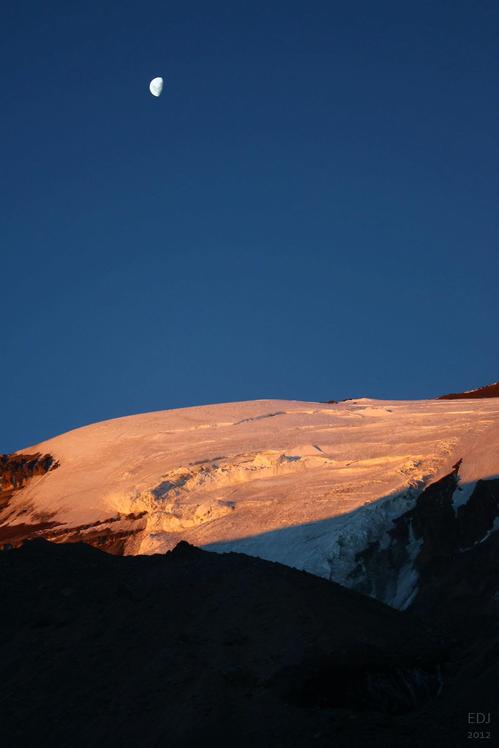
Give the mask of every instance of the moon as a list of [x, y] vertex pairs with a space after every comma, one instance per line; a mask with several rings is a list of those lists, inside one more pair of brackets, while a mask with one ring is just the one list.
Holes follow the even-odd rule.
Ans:
[[150, 92], [153, 96], [158, 97], [161, 95], [163, 88], [163, 84], [164, 82], [162, 77], [156, 77], [150, 81], [149, 88]]

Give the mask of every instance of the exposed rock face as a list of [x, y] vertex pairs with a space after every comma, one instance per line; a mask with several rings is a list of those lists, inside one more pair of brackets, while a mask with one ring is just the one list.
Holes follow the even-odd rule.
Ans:
[[127, 514], [120, 514], [92, 523], [71, 527], [54, 527], [43, 531], [40, 535], [50, 541], [60, 543], [73, 543], [84, 542], [112, 555], [124, 555], [127, 543], [132, 538], [144, 530], [146, 511]]
[[30, 479], [38, 475], [43, 475], [49, 471], [57, 468], [58, 464], [50, 454], [24, 454], [4, 454], [0, 455], [0, 500], [5, 506], [14, 491], [20, 489], [26, 485]]
[[[43, 476], [49, 472], [58, 468], [59, 464], [52, 455], [39, 453], [31, 454], [0, 454], [0, 547], [17, 547], [27, 540], [37, 537], [42, 537], [55, 542], [77, 542], [84, 541], [112, 554], [120, 555], [124, 553], [127, 541], [144, 528], [144, 512], [132, 513], [125, 515], [118, 515], [94, 522], [69, 527], [57, 520], [55, 512], [30, 512], [28, 506], [21, 512], [9, 511], [9, 505], [14, 496], [29, 484], [34, 478]], [[21, 521], [28, 514], [30, 521]]]
[[453, 393], [441, 396], [437, 399], [445, 400], [460, 399], [471, 399], [482, 398], [499, 397], [499, 382], [498, 382], [473, 390], [460, 393]]
[[[422, 615], [435, 617], [435, 608], [442, 612], [436, 617], [449, 618], [453, 609], [458, 608], [461, 616], [492, 614], [499, 609], [495, 596], [499, 579], [499, 557], [493, 553], [499, 546], [499, 479], [478, 480], [475, 484], [464, 486], [459, 485], [459, 462], [452, 472], [427, 487], [418, 497], [413, 508], [394, 520], [383, 542], [372, 543], [358, 555], [359, 563], [352, 575], [355, 588], [391, 602], [401, 608], [413, 610]], [[460, 493], [470, 496], [465, 503], [460, 503]]]
[[26, 541], [39, 537], [58, 543], [71, 543], [84, 542], [113, 555], [123, 555], [128, 541], [143, 530], [145, 525], [145, 512], [123, 515], [118, 515], [91, 523], [69, 527], [65, 527], [56, 521], [46, 521], [32, 524], [22, 523], [0, 526], [0, 545], [8, 547], [18, 547]]
[[[0, 525], [0, 547], [5, 544], [17, 544], [41, 531], [46, 531], [58, 523], [50, 521], [51, 513], [42, 512], [30, 517], [30, 522], [19, 522], [20, 517], [13, 512], [9, 512], [9, 505], [16, 492], [22, 490], [35, 476], [42, 476], [59, 466], [52, 455], [39, 453], [27, 454], [0, 454], [0, 514], [2, 518]], [[16, 516], [16, 520], [10, 521], [12, 515]]]

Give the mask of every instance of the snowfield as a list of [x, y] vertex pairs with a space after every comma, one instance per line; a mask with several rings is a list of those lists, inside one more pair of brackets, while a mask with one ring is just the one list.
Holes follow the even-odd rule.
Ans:
[[[126, 554], [149, 554], [167, 551], [183, 538], [196, 546], [219, 551], [234, 550], [281, 562], [348, 585], [356, 554], [371, 542], [388, 543], [391, 520], [411, 507], [424, 486], [449, 473], [458, 460], [463, 459], [460, 475], [462, 488], [453, 499], [456, 508], [468, 499], [477, 479], [499, 476], [499, 398], [470, 400], [388, 401], [361, 399], [332, 404], [269, 400], [214, 405], [156, 412], [111, 420], [80, 428], [21, 451], [50, 453], [61, 465], [55, 470], [33, 479], [25, 488], [17, 492], [0, 524], [19, 522], [35, 524], [45, 517], [67, 528], [141, 515], [142, 528], [127, 540]], [[389, 601], [401, 607], [414, 585], [414, 579]], [[411, 578], [411, 568], [403, 572]]]

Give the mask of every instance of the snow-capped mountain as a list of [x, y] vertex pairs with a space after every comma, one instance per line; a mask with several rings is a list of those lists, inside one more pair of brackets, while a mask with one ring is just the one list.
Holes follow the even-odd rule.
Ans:
[[60, 542], [82, 540], [117, 554], [148, 554], [170, 550], [181, 540], [215, 551], [234, 550], [287, 564], [365, 591], [401, 609], [413, 604], [420, 591], [420, 581], [430, 574], [433, 556], [443, 548], [457, 554], [494, 536], [499, 519], [499, 398], [465, 400], [387, 401], [360, 399], [334, 404], [265, 400], [187, 408], [114, 419], [78, 429], [1, 459], [0, 470], [3, 482], [0, 497], [0, 543], [17, 545], [27, 538], [39, 535]]

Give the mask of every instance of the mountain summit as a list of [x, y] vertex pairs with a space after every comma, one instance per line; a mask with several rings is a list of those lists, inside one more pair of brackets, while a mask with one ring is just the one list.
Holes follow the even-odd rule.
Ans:
[[[210, 550], [242, 552], [289, 565], [361, 590], [401, 609], [413, 604], [423, 575], [421, 559], [432, 559], [442, 542], [454, 554], [463, 546], [479, 543], [496, 531], [499, 512], [494, 479], [499, 476], [499, 399], [472, 400], [384, 401], [361, 399], [334, 404], [265, 400], [171, 410], [111, 420], [80, 428], [4, 458], [0, 465], [3, 489], [0, 495], [0, 543], [8, 547], [39, 536], [58, 542], [83, 541], [118, 555], [164, 553], [182, 540]], [[444, 493], [429, 488], [447, 478]], [[453, 535], [452, 543], [441, 540], [445, 532]]]

